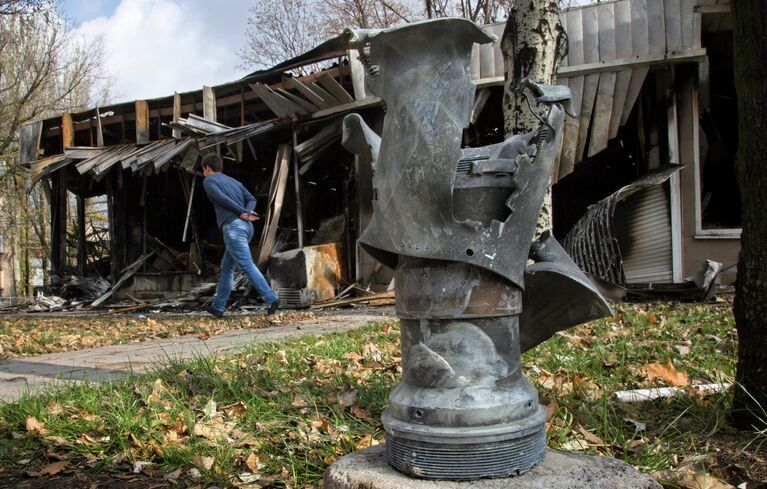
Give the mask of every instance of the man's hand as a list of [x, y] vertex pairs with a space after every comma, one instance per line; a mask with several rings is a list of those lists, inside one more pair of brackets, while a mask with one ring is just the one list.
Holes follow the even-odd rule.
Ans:
[[241, 213], [239, 217], [244, 220], [251, 222], [261, 219], [255, 211], [251, 211], [248, 213]]

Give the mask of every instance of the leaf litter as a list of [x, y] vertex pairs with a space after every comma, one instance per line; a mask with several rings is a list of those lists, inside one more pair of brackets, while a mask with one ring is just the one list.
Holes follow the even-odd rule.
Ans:
[[155, 317], [141, 316], [126, 316], [99, 314], [75, 317], [48, 316], [40, 317], [28, 315], [0, 316], [0, 357], [21, 357], [59, 352], [73, 351], [109, 345], [188, 335], [195, 335], [202, 339], [234, 329], [264, 328], [281, 322], [305, 320], [315, 318], [315, 313], [308, 311], [284, 312], [279, 320], [272, 316], [234, 316], [230, 318], [218, 319], [196, 316], [183, 317], [160, 315]]
[[[3, 445], [12, 449], [17, 459], [37, 457], [35, 450], [22, 448], [29, 436], [74, 455], [112, 463], [116, 467], [144, 461], [166, 481], [189, 481], [194, 484], [252, 484], [256, 487], [309, 487], [319, 484], [325, 467], [344, 454], [383, 442], [383, 431], [379, 421], [388, 393], [402, 374], [397, 325], [386, 323], [355, 332], [258, 346], [241, 354], [179, 364], [148, 379], [138, 379], [118, 396], [125, 396], [125, 406], [137, 401], [129, 432], [114, 430], [109, 404], [118, 404], [113, 393], [103, 398], [112, 402], [76, 407], [61, 396], [39, 403], [40, 413], [28, 409], [24, 417], [0, 423]], [[551, 447], [621, 458], [659, 477], [669, 471], [683, 471], [690, 461], [705, 455], [704, 473], [736, 486], [745, 480], [767, 481], [759, 453], [738, 453], [746, 443], [724, 424], [729, 394], [678, 397], [630, 405], [611, 404], [609, 397], [615, 390], [670, 385], [687, 386], [733, 380], [736, 337], [729, 304], [705, 305], [653, 304], [620, 304], [615, 317], [572, 328], [523, 356], [525, 374], [537, 385], [549, 417], [548, 438]], [[88, 431], [73, 435], [66, 423], [87, 423]], [[75, 457], [66, 470], [86, 470], [86, 466]], [[719, 449], [711, 456], [711, 444], [718, 440], [732, 449]], [[696, 480], [676, 473], [676, 481]], [[117, 450], [127, 438], [128, 451]], [[86, 440], [86, 445], [70, 442], [77, 439]], [[26, 415], [34, 419], [27, 428]]]

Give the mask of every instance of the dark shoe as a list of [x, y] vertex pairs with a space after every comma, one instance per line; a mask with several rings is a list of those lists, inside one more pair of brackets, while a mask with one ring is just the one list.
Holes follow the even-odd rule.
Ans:
[[267, 315], [273, 315], [278, 309], [280, 305], [280, 301], [281, 300], [277, 299], [275, 301], [270, 304], [267, 311]]
[[223, 317], [224, 313], [225, 312], [214, 309], [211, 305], [207, 305], [202, 307], [202, 309], [217, 318], [219, 318]]

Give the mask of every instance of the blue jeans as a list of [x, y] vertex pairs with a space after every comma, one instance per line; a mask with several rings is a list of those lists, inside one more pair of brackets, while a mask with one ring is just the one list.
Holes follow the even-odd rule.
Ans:
[[277, 296], [253, 262], [250, 250], [249, 243], [253, 236], [254, 230], [252, 223], [241, 219], [237, 219], [224, 225], [222, 229], [224, 241], [226, 248], [221, 264], [221, 273], [219, 286], [212, 303], [212, 308], [223, 313], [232, 290], [235, 265], [245, 273], [251, 284], [265, 303], [270, 304], [277, 300]]

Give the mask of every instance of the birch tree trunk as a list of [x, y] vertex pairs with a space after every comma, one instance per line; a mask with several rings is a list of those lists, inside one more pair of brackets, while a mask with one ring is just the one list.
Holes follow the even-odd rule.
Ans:
[[[559, 21], [558, 0], [517, 0], [508, 18], [501, 42], [501, 50], [504, 56], [505, 78], [503, 103], [504, 125], [504, 135], [507, 139], [513, 135], [527, 133], [538, 127], [540, 123], [531, 110], [536, 108], [533, 99], [528, 103], [524, 94], [518, 93], [516, 89], [522, 79], [529, 78], [538, 82], [555, 83], [558, 64], [566, 51], [566, 38], [563, 27]], [[552, 229], [552, 212], [551, 187], [549, 184], [536, 228], [536, 238], [544, 231]], [[539, 117], [545, 117], [546, 109], [541, 107]]]
[[767, 423], [767, 246], [767, 220], [763, 214], [767, 204], [767, 154], [764, 150], [763, 136], [767, 131], [767, 66], [764, 62], [764, 54], [767, 50], [767, 4], [762, 0], [734, 0], [733, 5], [734, 65], [738, 107], [739, 138], [736, 167], [742, 201], [742, 227], [740, 256], [738, 266], [734, 312], [739, 340], [735, 395], [731, 414], [736, 425], [742, 429], [764, 428]]

